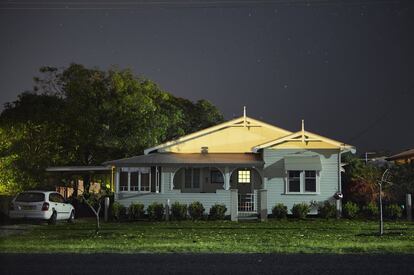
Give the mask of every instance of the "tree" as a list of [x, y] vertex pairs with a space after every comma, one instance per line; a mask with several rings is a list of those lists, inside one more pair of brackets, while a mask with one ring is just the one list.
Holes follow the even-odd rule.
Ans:
[[[343, 185], [344, 197], [347, 201], [351, 201], [356, 202], [360, 204], [367, 204], [370, 202], [376, 202], [378, 199], [378, 184], [377, 184], [381, 177], [383, 170], [373, 165], [367, 164], [357, 157], [351, 154], [345, 154], [342, 161], [346, 163], [345, 170], [345, 174], [343, 178]], [[383, 198], [390, 198], [388, 190], [386, 187], [383, 191]]]
[[96, 228], [95, 233], [98, 234], [100, 229], [100, 213], [104, 200], [107, 195], [107, 192], [103, 189], [98, 193], [86, 193], [81, 197], [81, 201], [86, 203], [92, 211], [94, 213], [96, 220]]
[[[203, 99], [195, 103], [188, 100], [176, 97], [162, 90], [151, 80], [135, 76], [130, 70], [120, 70], [115, 68], [105, 71], [94, 68], [87, 68], [78, 64], [71, 64], [68, 68], [61, 70], [51, 67], [41, 67], [41, 77], [36, 77], [33, 91], [21, 94], [15, 102], [6, 104], [0, 116], [0, 135], [5, 138], [0, 145], [0, 167], [7, 167], [8, 171], [0, 171], [0, 190], [5, 190], [4, 186], [19, 186], [17, 191], [46, 185], [45, 167], [61, 165], [99, 165], [104, 161], [141, 154], [144, 149], [177, 137], [223, 121], [223, 117], [215, 106]], [[83, 179], [86, 191], [88, 190], [90, 178], [87, 174]]]
[[391, 187], [390, 191], [392, 195], [395, 202], [401, 204], [405, 204], [405, 198], [406, 194], [414, 194], [414, 163], [406, 163], [408, 164], [396, 165], [391, 168], [392, 180], [393, 184]]

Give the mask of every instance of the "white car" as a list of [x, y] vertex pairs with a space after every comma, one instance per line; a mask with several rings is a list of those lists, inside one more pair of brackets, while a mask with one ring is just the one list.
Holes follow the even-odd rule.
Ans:
[[9, 212], [9, 217], [12, 219], [17, 219], [22, 218], [33, 219], [48, 220], [52, 225], [58, 220], [66, 220], [69, 222], [73, 222], [75, 215], [74, 207], [69, 203], [65, 202], [63, 196], [56, 192], [52, 191], [27, 191], [19, 194], [11, 201]]

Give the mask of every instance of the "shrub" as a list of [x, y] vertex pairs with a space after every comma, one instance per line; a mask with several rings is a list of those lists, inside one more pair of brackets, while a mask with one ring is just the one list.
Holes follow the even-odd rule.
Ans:
[[209, 217], [212, 220], [224, 220], [225, 216], [225, 214], [227, 210], [226, 206], [223, 204], [215, 204], [210, 208]]
[[176, 202], [171, 205], [171, 215], [173, 219], [178, 220], [183, 220], [187, 218], [187, 205], [185, 204], [181, 204], [178, 202]]
[[287, 208], [288, 207], [281, 203], [277, 203], [272, 209], [272, 213], [275, 218], [282, 219], [286, 218], [288, 212]]
[[326, 201], [318, 206], [318, 212], [321, 218], [332, 218], [336, 216], [336, 206], [329, 202], [330, 201]]
[[115, 220], [119, 221], [123, 220], [126, 216], [126, 207], [123, 205], [117, 202], [114, 202], [111, 207], [112, 218]]
[[147, 212], [150, 220], [162, 220], [164, 213], [164, 208], [163, 204], [154, 202], [155, 203], [153, 203], [147, 207]]
[[394, 219], [401, 218], [402, 216], [402, 210], [400, 206], [396, 204], [389, 204], [391, 205], [387, 205], [384, 210], [385, 213], [384, 213], [386, 217], [390, 219]]
[[379, 210], [377, 204], [373, 202], [369, 202], [366, 206], [363, 207], [363, 213], [366, 218], [371, 218], [369, 219], [377, 218], [379, 214]]
[[292, 212], [293, 217], [301, 219], [305, 219], [310, 210], [310, 206], [308, 204], [304, 203], [300, 203], [298, 204], [294, 204], [291, 210]]
[[342, 208], [344, 216], [349, 219], [356, 218], [360, 210], [358, 205], [356, 203], [352, 202], [348, 201], [350, 202], [345, 203]]
[[139, 203], [131, 203], [131, 204], [128, 209], [128, 216], [130, 220], [135, 220], [142, 219], [144, 216], [145, 211], [144, 210], [144, 205]]
[[197, 201], [192, 203], [188, 206], [188, 211], [190, 216], [193, 220], [197, 220], [202, 218], [204, 214], [205, 209], [201, 203]]

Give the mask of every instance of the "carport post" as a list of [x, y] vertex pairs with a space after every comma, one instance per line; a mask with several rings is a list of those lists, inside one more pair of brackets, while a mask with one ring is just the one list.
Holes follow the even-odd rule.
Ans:
[[408, 221], [412, 221], [412, 201], [411, 194], [406, 194], [406, 209], [407, 219]]
[[108, 213], [110, 201], [109, 197], [105, 197], [104, 200], [104, 221], [107, 222], [108, 220]]

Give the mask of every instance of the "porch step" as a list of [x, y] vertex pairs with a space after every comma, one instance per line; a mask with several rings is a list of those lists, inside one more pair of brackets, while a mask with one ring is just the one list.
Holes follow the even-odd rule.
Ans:
[[240, 221], [253, 221], [258, 219], [258, 217], [256, 216], [239, 216], [236, 218]]
[[258, 215], [256, 214], [252, 214], [254, 215], [238, 215], [238, 220], [256, 220], [258, 219]]

